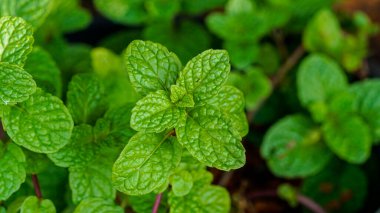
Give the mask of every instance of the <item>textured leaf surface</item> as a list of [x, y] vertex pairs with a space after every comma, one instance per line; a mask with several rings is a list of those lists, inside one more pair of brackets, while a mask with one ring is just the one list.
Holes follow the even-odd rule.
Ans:
[[179, 163], [181, 155], [181, 148], [175, 138], [168, 135], [161, 134], [147, 133], [140, 132], [133, 136], [130, 140], [115, 163], [113, 169], [113, 182], [116, 189], [130, 195], [140, 195], [149, 193], [166, 182], [173, 170]]
[[31, 51], [34, 40], [33, 37], [33, 28], [22, 19], [17, 17], [4, 16], [0, 18], [0, 62], [6, 62], [17, 65], [23, 66], [27, 56]]
[[350, 91], [354, 96], [354, 104], [361, 116], [363, 116], [363, 120], [369, 125], [375, 143], [380, 143], [380, 96], [379, 98], [380, 91], [380, 80], [369, 80], [354, 84], [350, 87]]
[[130, 80], [136, 91], [144, 95], [148, 94], [150, 92], [154, 92], [158, 90], [164, 90], [169, 91], [171, 85], [175, 84], [178, 74], [182, 67], [181, 63], [177, 56], [173, 53], [169, 52], [167, 48], [159, 44], [148, 41], [135, 40], [128, 46], [124, 54], [124, 60]]
[[267, 161], [272, 172], [278, 176], [287, 177], [303, 177], [315, 174], [324, 168], [331, 158], [332, 154], [328, 149], [321, 141], [321, 133], [308, 118], [300, 115], [293, 115], [284, 118], [270, 128], [264, 139], [261, 149], [261, 154]]
[[12, 104], [24, 101], [29, 98], [29, 96], [35, 92], [36, 88], [36, 84], [33, 79], [31, 75], [18, 66], [0, 62], [0, 98], [1, 104]]
[[219, 186], [215, 186], [209, 185], [211, 180], [201, 174], [195, 174], [194, 178], [195, 178], [194, 186], [188, 194], [184, 196], [176, 196], [173, 191], [169, 193], [169, 197], [170, 213], [180, 213], [203, 212], [211, 213], [214, 212], [227, 213], [230, 209], [230, 198], [227, 190]]
[[170, 96], [170, 100], [174, 103], [179, 107], [194, 107], [194, 102], [193, 97], [191, 94], [187, 94], [186, 89], [182, 87], [176, 85], [172, 85], [171, 87]]
[[7, 16], [5, 15], [21, 17], [22, 18], [36, 28], [43, 22], [48, 14], [49, 10], [49, 5], [50, 1], [48, 0], [2, 0], [2, 3], [0, 3], [1, 8], [0, 12], [0, 16]]
[[107, 200], [100, 198], [90, 198], [83, 201], [78, 205], [74, 211], [74, 213], [87, 213], [91, 212], [108, 213], [123, 213], [124, 211], [121, 207], [114, 204], [112, 200]]
[[82, 167], [73, 167], [69, 169], [69, 181], [70, 187], [72, 191], [72, 198], [74, 203], [79, 203], [79, 202], [88, 198], [100, 198], [112, 200], [115, 198], [116, 192], [112, 185], [111, 179], [112, 171], [112, 164], [102, 163], [98, 162], [95, 164]]
[[341, 68], [332, 60], [322, 55], [313, 54], [305, 58], [301, 64], [297, 74], [297, 80], [298, 96], [302, 104], [307, 107], [311, 107], [312, 104], [319, 103], [325, 103], [329, 101], [333, 95], [339, 92], [343, 91], [347, 89], [347, 80]]
[[87, 164], [96, 157], [97, 152], [99, 148], [97, 144], [95, 144], [95, 139], [93, 133], [93, 129], [90, 125], [82, 124], [74, 127], [70, 141], [68, 144], [56, 152], [47, 155], [56, 165], [63, 167], [82, 166]]
[[172, 192], [173, 192], [175, 196], [184, 196], [189, 193], [193, 186], [193, 180], [192, 175], [188, 172], [184, 170], [177, 172], [171, 176], [170, 180], [172, 187]]
[[350, 213], [358, 212], [365, 202], [368, 188], [367, 179], [365, 173], [358, 167], [346, 164], [344, 165], [338, 163], [331, 166], [320, 173], [304, 180], [302, 187], [302, 193], [319, 203], [327, 212]]
[[52, 153], [57, 151], [68, 143], [70, 139], [73, 126], [73, 121], [67, 109], [64, 105], [61, 100], [56, 97], [44, 92], [41, 90], [37, 90], [29, 99], [17, 105], [5, 107], [3, 117], [3, 124], [7, 133], [14, 142], [34, 152], [47, 153]]
[[187, 92], [194, 95], [195, 102], [197, 102], [210, 98], [216, 94], [217, 94], [220, 88], [225, 82], [227, 78], [230, 71], [229, 59], [228, 54], [225, 50], [207, 50], [202, 53], [198, 55], [188, 62], [185, 67], [180, 73], [177, 81], [177, 85], [181, 86], [187, 90]]
[[39, 200], [36, 196], [28, 196], [24, 201], [21, 207], [21, 213], [55, 213], [56, 211], [55, 207], [52, 201], [48, 199]]
[[8, 199], [10, 195], [19, 189], [21, 184], [25, 181], [26, 172], [25, 169], [25, 157], [23, 151], [19, 147], [12, 143], [5, 144], [0, 141], [0, 187], [0, 200], [4, 200]]
[[179, 142], [197, 159], [208, 166], [217, 168], [223, 170], [237, 169], [244, 165], [245, 161], [245, 150], [241, 143], [241, 138], [237, 132], [230, 124], [227, 118], [224, 117], [222, 112], [216, 108], [212, 107], [210, 104], [205, 107], [198, 107], [193, 109], [187, 117], [185, 122], [176, 129]]
[[351, 163], [362, 163], [367, 160], [370, 154], [371, 148], [371, 138], [369, 129], [367, 125], [360, 117], [351, 115], [351, 116], [342, 118], [338, 117], [328, 119], [323, 125], [323, 129], [324, 137], [326, 143], [331, 150], [341, 158]]
[[60, 71], [55, 62], [48, 52], [43, 49], [39, 47], [34, 47], [32, 51], [28, 56], [27, 60], [26, 60], [24, 68], [28, 73], [32, 75], [38, 86], [46, 91], [59, 97], [61, 97], [62, 89], [62, 82], [61, 75]]
[[156, 132], [161, 132], [166, 129], [173, 127], [178, 121], [180, 116], [180, 110], [173, 104], [165, 91], [161, 90], [149, 94], [145, 97], [139, 100], [136, 104], [132, 111], [131, 122], [131, 127], [137, 131]]
[[105, 94], [104, 87], [102, 83], [96, 76], [91, 74], [86, 73], [82, 74], [75, 75], [69, 84], [67, 95], [67, 106], [76, 124], [87, 123], [91, 123], [93, 122], [104, 113], [106, 107], [104, 102], [104, 98]]

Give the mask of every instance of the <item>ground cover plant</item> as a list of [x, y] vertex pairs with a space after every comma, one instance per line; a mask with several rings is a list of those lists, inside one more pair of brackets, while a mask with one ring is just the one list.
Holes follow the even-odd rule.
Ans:
[[380, 207], [376, 199], [379, 192], [380, 82], [376, 77], [376, 49], [369, 39], [377, 35], [378, 26], [363, 12], [347, 13], [339, 9], [343, 1], [324, 0], [104, 0], [2, 0], [0, 7], [0, 212], [174, 212], [374, 212]]

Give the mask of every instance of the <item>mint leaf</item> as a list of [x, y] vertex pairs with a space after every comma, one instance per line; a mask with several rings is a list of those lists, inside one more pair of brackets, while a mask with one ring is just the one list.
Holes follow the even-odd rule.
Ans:
[[95, 0], [94, 2], [97, 10], [103, 15], [108, 18], [116, 22], [124, 24], [133, 25], [141, 24], [146, 20], [147, 16], [145, 9], [143, 0], [132, 0], [134, 1], [126, 0]]
[[38, 174], [42, 172], [50, 166], [51, 164], [50, 160], [49, 160], [45, 154], [38, 153], [30, 151], [26, 149], [23, 149], [23, 152], [26, 158], [26, 166], [25, 166], [27, 174]]
[[194, 157], [206, 165], [211, 167], [215, 167], [222, 170], [228, 170], [240, 168], [245, 164], [245, 150], [241, 143], [241, 138], [239, 135], [230, 124], [229, 120], [223, 114], [220, 110], [210, 105], [206, 105], [205, 107], [197, 107], [190, 111], [185, 121], [176, 128], [178, 140]]
[[3, 0], [0, 4], [1, 9], [0, 12], [0, 16], [17, 16], [22, 18], [29, 23], [35, 28], [39, 27], [44, 21], [49, 12], [49, 8], [50, 2], [49, 0]]
[[363, 120], [367, 123], [371, 130], [373, 139], [376, 144], [380, 142], [380, 119], [378, 119], [380, 116], [380, 99], [378, 95], [380, 92], [380, 81], [375, 79], [371, 80], [367, 80], [359, 83], [356, 83], [350, 86], [350, 93], [354, 95], [354, 104], [357, 109], [359, 114], [362, 116]]
[[170, 135], [139, 132], [134, 136], [130, 140], [116, 161], [113, 168], [113, 183], [115, 188], [120, 191], [130, 195], [140, 195], [149, 193], [166, 182], [173, 170], [179, 163], [181, 155], [181, 147], [178, 143], [175, 138], [170, 136]]
[[99, 117], [104, 113], [106, 107], [104, 102], [104, 98], [105, 94], [104, 87], [102, 83], [95, 75], [87, 73], [75, 75], [70, 82], [68, 87], [67, 98], [67, 106], [73, 118], [75, 124], [92, 123]]
[[0, 98], [1, 104], [7, 105], [9, 104], [13, 104], [24, 101], [29, 98], [29, 96], [33, 94], [36, 90], [36, 84], [33, 79], [31, 75], [18, 66], [0, 62]]
[[81, 166], [86, 165], [96, 157], [99, 147], [95, 144], [93, 132], [93, 128], [91, 126], [84, 124], [77, 126], [75, 126], [72, 132], [72, 135], [68, 144], [54, 153], [48, 154], [48, 157], [58, 166], [64, 167]]
[[331, 153], [328, 149], [322, 142], [321, 135], [321, 131], [315, 126], [311, 120], [304, 116], [300, 115], [292, 115], [282, 119], [269, 129], [265, 136], [264, 141], [261, 147], [261, 154], [267, 161], [269, 167], [275, 175], [283, 177], [303, 177], [315, 174], [322, 170], [328, 163], [332, 157]]
[[169, 91], [171, 85], [175, 84], [178, 74], [182, 67], [181, 63], [177, 56], [173, 53], [169, 52], [167, 48], [159, 44], [148, 41], [134, 40], [136, 41], [131, 42], [124, 53], [124, 60], [129, 76], [130, 80], [136, 91], [143, 95], [160, 90], [164, 90]]
[[[155, 193], [149, 193], [151, 194], [147, 194], [138, 196], [128, 196], [128, 200], [133, 210], [137, 213], [142, 213], [151, 212], [157, 196]], [[167, 212], [168, 207], [167, 202], [167, 192], [162, 195], [161, 201], [158, 212], [163, 213]]]
[[20, 188], [20, 186], [25, 180], [26, 173], [25, 168], [25, 157], [23, 151], [19, 147], [12, 143], [8, 143], [6, 144], [0, 141], [0, 187], [0, 200], [6, 200], [16, 191]]
[[37, 213], [35, 212], [44, 213], [55, 213], [56, 211], [55, 207], [52, 201], [48, 199], [39, 200], [36, 196], [28, 196], [24, 201], [21, 207], [21, 213]]
[[34, 47], [32, 51], [28, 56], [27, 60], [26, 60], [24, 68], [28, 73], [32, 75], [38, 86], [44, 90], [61, 98], [62, 92], [62, 84], [61, 73], [55, 62], [49, 53], [40, 47]]
[[260, 54], [260, 46], [255, 42], [249, 42], [229, 41], [228, 40], [224, 42], [223, 47], [229, 52], [231, 60], [232, 65], [240, 69], [245, 68], [251, 64], [253, 62], [258, 59], [258, 58]]
[[170, 94], [170, 100], [174, 103], [179, 107], [194, 107], [194, 102], [193, 97], [191, 94], [187, 94], [186, 89], [182, 87], [176, 85], [172, 85], [171, 87]]
[[189, 193], [191, 189], [193, 186], [193, 180], [192, 175], [188, 172], [184, 170], [183, 170], [173, 174], [170, 178], [170, 180], [172, 187], [172, 192], [173, 192], [175, 196], [184, 196]]
[[32, 27], [28, 24], [21, 18], [15, 17], [5, 16], [0, 18], [0, 62], [5, 62], [21, 66], [23, 66], [27, 56], [31, 51], [34, 40], [33, 37], [33, 31]]
[[69, 141], [73, 127], [73, 121], [67, 109], [60, 99], [50, 94], [38, 89], [29, 99], [14, 106], [8, 106], [3, 108], [3, 118], [2, 116], [3, 125], [7, 133], [15, 143], [35, 152], [44, 153], [52, 153], [57, 151], [66, 145]]
[[173, 104], [165, 91], [160, 90], [149, 94], [145, 97], [139, 100], [136, 104], [132, 111], [131, 123], [131, 127], [137, 131], [156, 132], [161, 132], [166, 129], [172, 128], [178, 122], [180, 115], [180, 110]]
[[193, 187], [187, 195], [183, 196], [176, 196], [173, 191], [169, 193], [169, 199], [170, 211], [174, 213], [179, 213], [202, 212], [229, 212], [230, 208], [230, 199], [227, 190], [219, 186], [215, 186], [209, 185], [208, 179], [203, 177], [196, 173], [195, 174], [199, 176], [197, 177]]
[[70, 187], [72, 191], [72, 199], [74, 203], [79, 203], [79, 202], [88, 198], [93, 198], [114, 199], [116, 194], [111, 181], [112, 169], [112, 165], [102, 162], [97, 162], [94, 164], [81, 167], [73, 167], [69, 168], [69, 179]]
[[98, 212], [117, 213], [123, 213], [124, 211], [121, 207], [114, 204], [112, 200], [107, 200], [100, 198], [91, 198], [84, 200], [75, 208], [74, 213], [81, 213]]
[[302, 62], [298, 71], [297, 76], [297, 82], [298, 96], [302, 104], [309, 109], [312, 113], [314, 117], [318, 117], [318, 111], [313, 110], [315, 104], [327, 104], [334, 95], [338, 93], [347, 89], [347, 80], [341, 68], [331, 59], [325, 56], [321, 55], [314, 54], [305, 58]]
[[366, 123], [359, 117], [354, 115], [349, 115], [351, 116], [343, 117], [336, 116], [327, 119], [322, 128], [325, 141], [329, 148], [337, 155], [342, 159], [347, 161], [351, 163], [355, 163], [357, 164], [365, 162], [369, 157], [371, 149], [371, 137], [369, 129]]
[[186, 89], [187, 93], [193, 94], [196, 103], [210, 98], [216, 94], [217, 94], [220, 88], [225, 82], [227, 79], [230, 69], [228, 53], [224, 50], [206, 50], [200, 54], [195, 57], [187, 63], [184, 69], [179, 73], [179, 77], [176, 84]]

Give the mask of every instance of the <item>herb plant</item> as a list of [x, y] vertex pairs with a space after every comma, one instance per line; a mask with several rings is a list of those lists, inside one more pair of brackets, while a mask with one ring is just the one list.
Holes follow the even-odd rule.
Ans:
[[[378, 149], [380, 137], [380, 83], [374, 60], [377, 52], [369, 40], [379, 29], [363, 11], [348, 14], [343, 10], [345, 1], [328, 0], [107, 0], [1, 0], [0, 8], [0, 212], [72, 212], [77, 213], [100, 212], [174, 213], [237, 212], [305, 211], [300, 205], [312, 212], [373, 212], [377, 210], [379, 166]], [[287, 201], [274, 203], [272, 197]]]

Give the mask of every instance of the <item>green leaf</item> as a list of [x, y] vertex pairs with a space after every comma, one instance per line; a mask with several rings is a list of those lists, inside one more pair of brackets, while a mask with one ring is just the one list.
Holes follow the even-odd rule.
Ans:
[[150, 0], [145, 2], [145, 6], [146, 10], [150, 17], [150, 19], [152, 19], [156, 21], [172, 21], [176, 14], [180, 12], [181, 8], [181, 0], [173, 0], [169, 1], [167, 0]]
[[322, 128], [325, 141], [329, 148], [337, 155], [342, 159], [352, 163], [360, 164], [366, 161], [370, 155], [371, 149], [371, 137], [369, 129], [366, 123], [359, 117], [354, 115], [352, 115], [345, 117], [331, 117], [327, 119]]
[[73, 118], [75, 124], [92, 123], [104, 113], [106, 108], [106, 105], [104, 97], [105, 95], [104, 87], [102, 83], [94, 74], [84, 73], [75, 75], [70, 82], [68, 87], [67, 98], [67, 106]]
[[361, 169], [353, 165], [338, 163], [333, 164], [315, 176], [305, 179], [302, 186], [302, 193], [309, 197], [321, 205], [327, 212], [350, 213], [358, 212], [366, 201], [367, 189], [368, 185], [366, 175]]
[[32, 50], [32, 46], [34, 41], [33, 36], [33, 28], [28, 24], [21, 18], [17, 17], [4, 16], [0, 18], [0, 62], [5, 62], [17, 65], [22, 66], [26, 60], [27, 56]]
[[[153, 208], [156, 198], [157, 195], [154, 193], [149, 193], [151, 194], [147, 194], [138, 196], [128, 196], [128, 200], [133, 210], [137, 213], [144, 213], [151, 212]], [[159, 207], [158, 211], [159, 213], [163, 213], [167, 212], [168, 207], [167, 204], [167, 193], [164, 193], [161, 198], [160, 206]]]
[[92, 198], [100, 198], [113, 200], [115, 198], [116, 192], [112, 185], [111, 179], [112, 171], [112, 164], [104, 163], [102, 159], [102, 163], [98, 161], [94, 164], [81, 167], [69, 167], [69, 181], [70, 187], [72, 191], [72, 199], [74, 203], [78, 203], [85, 199]]
[[36, 90], [36, 84], [33, 79], [31, 75], [18, 66], [0, 62], [0, 98], [1, 104], [7, 105], [10, 104], [14, 104], [18, 102], [22, 102], [28, 99]]
[[160, 90], [149, 94], [145, 97], [139, 100], [136, 104], [132, 111], [131, 123], [131, 127], [137, 131], [156, 132], [161, 132], [166, 129], [169, 129], [176, 125], [179, 119], [180, 115], [180, 110], [173, 104], [165, 91]]
[[277, 192], [278, 196], [289, 203], [290, 206], [294, 208], [295, 207], [297, 206], [298, 202], [298, 197], [297, 199], [298, 194], [297, 189], [292, 186], [293, 185], [288, 184], [284, 183], [286, 184], [282, 184], [278, 187]]
[[12, 143], [8, 143], [6, 144], [0, 141], [0, 166], [0, 182], [0, 200], [7, 200], [9, 197], [11, 195], [18, 190], [19, 190], [20, 186], [25, 180], [26, 173], [25, 168], [25, 157], [23, 151], [19, 147]]
[[186, 11], [186, 12], [194, 15], [203, 13], [219, 7], [223, 7], [227, 0], [206, 0], [208, 1], [200, 0], [183, 0], [183, 10]]
[[226, 13], [230, 14], [234, 14], [234, 13], [238, 14], [243, 13], [249, 13], [254, 11], [256, 6], [251, 0], [229, 0], [227, 4], [226, 5]]
[[48, 52], [43, 49], [39, 47], [34, 47], [32, 51], [28, 56], [27, 60], [26, 60], [24, 68], [28, 73], [32, 75], [38, 86], [47, 92], [56, 95], [57, 97], [61, 97], [62, 91], [62, 84], [61, 73], [55, 62]]
[[162, 45], [148, 41], [134, 40], [136, 41], [131, 42], [124, 53], [124, 60], [129, 76], [130, 80], [136, 91], [143, 95], [160, 90], [164, 90], [169, 91], [171, 85], [175, 84], [178, 74], [182, 67], [181, 63], [177, 56]]
[[25, 154], [26, 160], [26, 166], [25, 166], [27, 174], [37, 174], [42, 172], [46, 169], [48, 168], [48, 167], [51, 163], [45, 154], [38, 153], [30, 151], [26, 149], [23, 149], [23, 153]]
[[343, 34], [339, 25], [337, 17], [329, 10], [322, 10], [317, 13], [309, 23], [306, 28], [303, 35], [303, 43], [306, 49], [312, 52], [321, 52], [329, 55], [333, 57], [339, 56], [341, 50], [344, 45], [343, 38]]
[[186, 89], [187, 93], [192, 94], [196, 103], [208, 99], [217, 94], [222, 85], [224, 84], [227, 79], [230, 69], [228, 53], [224, 50], [206, 50], [200, 54], [195, 57], [187, 63], [184, 69], [180, 72], [179, 77], [176, 84]]
[[56, 211], [55, 207], [52, 201], [48, 199], [39, 200], [36, 196], [28, 196], [24, 201], [21, 207], [21, 213], [55, 213]]
[[264, 141], [261, 147], [261, 154], [267, 161], [269, 167], [275, 175], [283, 177], [303, 177], [315, 174], [322, 170], [328, 163], [333, 155], [331, 153], [321, 140], [321, 132], [307, 117], [300, 115], [292, 115], [282, 119], [269, 129], [265, 136]]
[[365, 122], [370, 128], [372, 135], [373, 139], [376, 144], [380, 142], [380, 119], [378, 119], [380, 116], [380, 99], [378, 95], [380, 92], [380, 80], [368, 80], [353, 84], [350, 88], [350, 93], [354, 95], [354, 104], [356, 109], [357, 107], [358, 112], [362, 117]]
[[93, 128], [89, 125], [84, 124], [77, 126], [75, 126], [73, 130], [72, 135], [68, 144], [54, 153], [48, 154], [48, 156], [57, 166], [64, 167], [82, 166], [86, 165], [96, 157], [99, 148], [97, 144], [95, 143], [95, 139], [93, 133]]
[[298, 96], [302, 104], [310, 110], [314, 117], [319, 117], [320, 112], [313, 110], [313, 104], [327, 104], [333, 96], [340, 92], [347, 90], [347, 81], [346, 77], [340, 67], [334, 61], [329, 58], [322, 55], [313, 54], [304, 59], [301, 64], [297, 74], [297, 80]]
[[111, 200], [105, 200], [101, 198], [91, 198], [84, 200], [75, 208], [74, 213], [87, 213], [91, 212], [108, 213], [123, 213], [124, 211], [120, 206], [113, 204], [115, 203]]
[[172, 186], [172, 192], [173, 192], [175, 196], [184, 196], [189, 193], [191, 189], [193, 186], [193, 180], [192, 175], [188, 172], [184, 170], [182, 170], [180, 171], [175, 173], [170, 177], [170, 181]]
[[0, 16], [8, 16], [6, 15], [20, 17], [22, 18], [29, 23], [35, 28], [37, 28], [43, 23], [49, 12], [49, 6], [51, 1], [47, 0], [3, 0], [1, 4], [0, 5], [1, 10], [0, 11]]
[[205, 212], [216, 212], [225, 213], [229, 212], [230, 208], [230, 198], [227, 190], [219, 186], [215, 186], [209, 185], [209, 179], [203, 175], [202, 176], [202, 171], [201, 175], [198, 173], [194, 173], [198, 176], [194, 176], [196, 180], [191, 191], [187, 195], [183, 196], [176, 196], [173, 191], [169, 193], [169, 198], [170, 212], [175, 213]]
[[97, 10], [103, 15], [109, 19], [122, 24], [135, 25], [143, 23], [146, 20], [147, 16], [144, 6], [144, 0], [95, 0], [94, 2]]
[[39, 89], [27, 100], [14, 106], [10, 106], [4, 107], [3, 115], [2, 119], [4, 128], [9, 136], [15, 143], [35, 152], [44, 153], [52, 153], [57, 151], [66, 145], [70, 139], [73, 126], [73, 121], [67, 109], [64, 105], [61, 100], [54, 96]]
[[178, 165], [181, 155], [181, 147], [176, 140], [175, 137], [170, 136], [170, 133], [166, 134], [159, 134], [138, 132], [135, 136], [133, 136], [130, 140], [116, 161], [113, 168], [113, 176], [112, 176], [114, 187], [120, 191], [130, 195], [140, 195], [149, 193], [166, 182], [176, 166]]
[[260, 46], [254, 42], [248, 42], [228, 41], [228, 40], [224, 42], [223, 47], [229, 52], [231, 60], [232, 65], [239, 69], [245, 68], [246, 67], [253, 63], [253, 62], [259, 58], [260, 52]]
[[194, 107], [194, 102], [193, 97], [191, 94], [187, 94], [186, 89], [177, 85], [172, 85], [171, 88], [170, 96], [170, 100], [174, 103], [179, 107]]
[[240, 168], [245, 164], [245, 150], [241, 143], [241, 138], [229, 121], [220, 110], [210, 105], [206, 105], [205, 107], [197, 107], [190, 111], [185, 121], [176, 128], [176, 131], [180, 144], [187, 148], [188, 151], [198, 160], [208, 166], [228, 171], [228, 170]]

